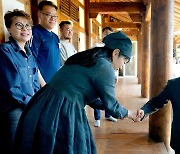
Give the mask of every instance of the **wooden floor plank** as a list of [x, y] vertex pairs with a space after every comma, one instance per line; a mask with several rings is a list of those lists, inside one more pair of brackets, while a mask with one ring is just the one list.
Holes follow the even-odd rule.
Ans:
[[[86, 107], [86, 110], [91, 129], [96, 143], [97, 149], [97, 153], [100, 154], [166, 154], [167, 152], [165, 147], [163, 143], [158, 143], [149, 139], [148, 134], [148, 118], [143, 121], [144, 122], [135, 123], [129, 119], [119, 120], [116, 122], [112, 122], [105, 120], [104, 115], [104, 111], [101, 112], [101, 127], [94, 127], [93, 123], [94, 123], [93, 109], [89, 108], [91, 107]], [[135, 110], [139, 109], [142, 105], [148, 101], [148, 99], [146, 98], [141, 98], [141, 89], [140, 85], [137, 84], [137, 78], [120, 78], [119, 81], [118, 85], [116, 87], [116, 96], [121, 105], [122, 105], [128, 109]]]

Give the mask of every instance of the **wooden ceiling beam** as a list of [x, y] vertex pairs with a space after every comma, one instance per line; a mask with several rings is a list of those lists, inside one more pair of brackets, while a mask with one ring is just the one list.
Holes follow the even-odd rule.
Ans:
[[176, 21], [180, 22], [180, 17], [174, 17], [174, 21]]
[[96, 18], [98, 14], [99, 13], [89, 13], [89, 18]]
[[174, 10], [174, 14], [180, 14], [179, 10], [180, 12], [180, 8], [177, 12], [177, 10]]
[[174, 7], [176, 8], [180, 8], [180, 2], [178, 2], [175, 0], [174, 3]]
[[179, 27], [179, 23], [175, 25], [174, 24], [174, 29], [180, 28]]
[[137, 23], [141, 23], [142, 21], [142, 15], [138, 13], [139, 14], [129, 14], [129, 15], [133, 22]]
[[178, 26], [179, 24], [175, 25], [174, 24], [174, 29], [178, 29], [177, 28], [179, 29], [180, 27]]
[[180, 7], [175, 7], [174, 5], [174, 10], [175, 12], [179, 12], [180, 11]]
[[174, 13], [174, 17], [176, 18], [180, 17], [180, 13]]
[[179, 23], [180, 23], [180, 18], [174, 18], [174, 24]]
[[174, 17], [180, 17], [180, 13], [175, 11], [174, 13]]
[[180, 23], [180, 18], [176, 19], [175, 17], [174, 19], [174, 24]]
[[110, 22], [117, 22], [115, 21], [117, 20], [113, 21], [112, 17], [113, 18], [117, 19], [120, 23], [120, 21], [123, 22], [132, 22], [132, 20], [128, 14], [126, 12], [126, 15], [122, 14], [116, 14], [118, 13], [114, 14], [110, 14], [111, 19], [110, 17], [111, 21], [110, 19]]
[[146, 5], [150, 4], [151, 0], [142, 0], [144, 4], [145, 5]]
[[174, 27], [174, 32], [179, 31], [180, 29], [179, 27]]
[[108, 26], [114, 28], [135, 28], [140, 29], [141, 25], [142, 24], [127, 22], [107, 22], [103, 24], [106, 26]]
[[175, 31], [176, 29], [180, 29], [179, 24], [175, 25], [177, 26], [174, 26]]
[[106, 14], [103, 14], [104, 22], [109, 22], [110, 20], [110, 15]]
[[149, 3], [146, 7], [145, 20], [146, 21], [151, 21], [151, 3]]
[[179, 29], [180, 27], [177, 25], [179, 25], [178, 23], [175, 27], [174, 25], [174, 30]]
[[174, 21], [176, 21], [180, 22], [180, 17], [174, 17]]
[[127, 30], [122, 30], [122, 32], [123, 32], [129, 36], [138, 36], [139, 32], [137, 29], [132, 29], [134, 30], [125, 31]]
[[89, 12], [92, 13], [98, 13], [107, 14], [120, 12], [137, 13], [145, 12], [146, 7], [144, 5], [142, 2], [90, 2], [89, 5]]
[[174, 26], [179, 26], [180, 22], [179, 20], [174, 20]]
[[174, 32], [179, 31], [180, 29], [179, 27], [175, 28], [174, 27]]
[[180, 28], [177, 26], [178, 27], [174, 27], [174, 32], [178, 31]]
[[132, 41], [137, 41], [137, 36], [129, 36], [129, 37], [131, 40]]

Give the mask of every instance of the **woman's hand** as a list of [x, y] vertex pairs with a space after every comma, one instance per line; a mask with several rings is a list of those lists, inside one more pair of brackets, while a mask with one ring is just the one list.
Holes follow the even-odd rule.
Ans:
[[141, 119], [144, 117], [144, 111], [140, 109], [136, 111], [134, 111], [128, 110], [128, 114], [127, 118], [128, 118], [134, 121], [134, 122], [138, 122], [142, 120]]
[[135, 120], [137, 117], [137, 111], [134, 111], [128, 110], [128, 114], [127, 118], [131, 119], [131, 120], [135, 121]]
[[144, 116], [144, 111], [141, 109], [137, 110], [137, 112], [136, 119], [133, 121], [137, 122], [141, 121]]

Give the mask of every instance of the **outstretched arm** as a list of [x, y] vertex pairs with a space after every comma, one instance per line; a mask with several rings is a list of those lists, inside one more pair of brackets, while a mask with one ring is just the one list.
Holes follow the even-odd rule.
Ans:
[[105, 62], [101, 64], [97, 70], [94, 74], [93, 77], [93, 81], [92, 81], [97, 92], [100, 98], [103, 103], [105, 110], [111, 115], [116, 118], [122, 119], [128, 115], [128, 110], [122, 106], [120, 104], [116, 99], [115, 94], [114, 87], [115, 89], [115, 79], [114, 70], [111, 63], [109, 61], [105, 60], [104, 60]]
[[172, 82], [173, 81], [169, 80], [163, 91], [157, 96], [148, 101], [141, 109], [137, 110], [137, 117], [135, 121], [141, 121], [146, 117], [151, 114], [152, 114], [157, 111], [161, 108], [163, 108], [168, 102], [168, 100], [171, 100], [171, 94], [172, 96], [171, 92], [173, 92], [173, 89], [171, 89]]

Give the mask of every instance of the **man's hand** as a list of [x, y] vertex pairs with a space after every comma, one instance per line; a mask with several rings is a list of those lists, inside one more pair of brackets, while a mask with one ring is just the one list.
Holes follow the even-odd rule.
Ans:
[[140, 109], [141, 110], [133, 111], [128, 110], [128, 116], [127, 117], [135, 122], [137, 122], [141, 121], [141, 120], [144, 116], [144, 111]]

